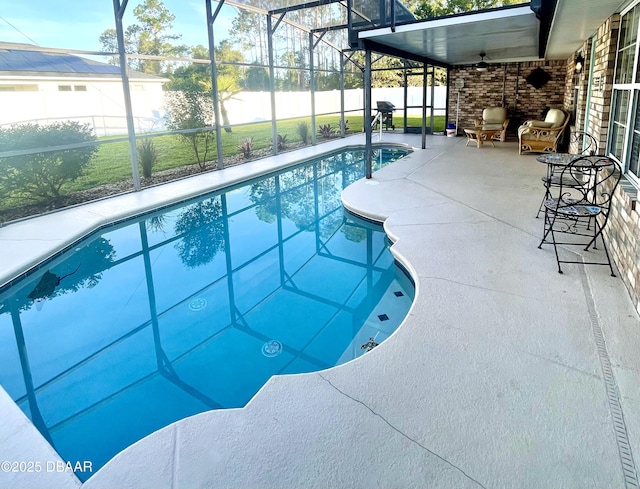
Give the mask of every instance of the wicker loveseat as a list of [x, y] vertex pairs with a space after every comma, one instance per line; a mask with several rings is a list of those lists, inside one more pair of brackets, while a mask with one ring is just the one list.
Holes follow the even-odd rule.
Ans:
[[518, 128], [519, 150], [520, 154], [529, 152], [548, 153], [553, 153], [557, 152], [557, 144], [569, 120], [569, 113], [560, 109], [549, 109], [544, 120], [530, 120], [526, 121]]

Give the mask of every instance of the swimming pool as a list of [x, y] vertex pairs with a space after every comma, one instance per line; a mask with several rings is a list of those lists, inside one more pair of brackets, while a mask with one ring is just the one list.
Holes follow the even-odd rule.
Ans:
[[[94, 471], [131, 443], [172, 422], [206, 410], [244, 406], [272, 375], [320, 370], [351, 360], [387, 338], [404, 318], [412, 302], [414, 290], [411, 281], [395, 263], [382, 228], [344, 212], [340, 199], [341, 190], [364, 175], [364, 151], [352, 150], [336, 153], [215, 193], [104, 228], [86, 238], [0, 294], [0, 383], [65, 461], [91, 461]], [[407, 154], [405, 148], [376, 149], [375, 165], [383, 165]]]

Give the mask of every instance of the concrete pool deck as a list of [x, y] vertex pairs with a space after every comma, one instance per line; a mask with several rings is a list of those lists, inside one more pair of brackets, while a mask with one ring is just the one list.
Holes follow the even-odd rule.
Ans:
[[[373, 180], [356, 182], [342, 193], [345, 207], [365, 216], [385, 221], [385, 229], [396, 242], [391, 250], [416, 278], [416, 298], [408, 316], [392, 337], [358, 360], [318, 373], [273, 377], [245, 408], [206, 412], [174, 423], [124, 450], [85, 483], [83, 488], [414, 488], [608, 488], [637, 487], [633, 456], [640, 452], [640, 321], [621, 280], [610, 276], [607, 267], [566, 265], [564, 275], [557, 274], [553, 248], [537, 249], [543, 221], [534, 217], [541, 199], [544, 168], [532, 155], [519, 156], [515, 142], [498, 143], [495, 147], [465, 147], [465, 138], [429, 137], [426, 150], [420, 150], [374, 174]], [[87, 228], [133, 212], [229, 183], [250, 171], [258, 172], [364, 139], [358, 136], [131, 194], [0, 228], [0, 282], [87, 232]], [[60, 461], [58, 456], [0, 388], [0, 459], [10, 461]], [[39, 473], [0, 473], [0, 487], [73, 488], [81, 485], [71, 472], [43, 470]], [[382, 141], [420, 145], [420, 136], [385, 134]]]

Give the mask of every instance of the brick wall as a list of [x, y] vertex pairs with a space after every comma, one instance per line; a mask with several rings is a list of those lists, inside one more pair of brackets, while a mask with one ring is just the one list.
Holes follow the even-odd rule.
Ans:
[[[452, 68], [450, 75], [449, 122], [455, 122], [458, 94], [455, 88], [455, 80], [464, 79], [464, 87], [459, 92], [458, 131], [461, 135], [463, 127], [473, 127], [475, 119], [480, 118], [484, 108], [495, 106], [504, 106], [508, 108], [508, 113], [511, 120], [507, 134], [513, 138], [520, 123], [528, 119], [539, 119], [544, 108], [565, 108], [565, 89], [567, 64], [564, 60], [489, 65], [487, 72], [478, 72], [472, 67]], [[550, 80], [539, 90], [527, 83], [526, 78], [538, 66], [550, 75]]]
[[[617, 15], [608, 19], [598, 30], [593, 43], [589, 39], [567, 62], [568, 73], [578, 52], [582, 52], [586, 61], [585, 69], [580, 76], [568, 81], [565, 93], [566, 101], [570, 100], [570, 86], [576, 83], [579, 88], [577, 107], [576, 128], [580, 130], [584, 128], [589, 86], [588, 74], [592, 49], [595, 53], [588, 111], [587, 131], [597, 139], [600, 154], [606, 154], [606, 143], [608, 135], [617, 42], [620, 19]], [[638, 312], [640, 313], [640, 213], [640, 203], [636, 206], [636, 187], [623, 177], [613, 196], [610, 218], [604, 233], [611, 257], [618, 269], [621, 277]]]
[[[612, 257], [618, 268], [621, 277], [627, 288], [637, 310], [640, 314], [640, 249], [637, 244], [640, 236], [640, 205], [636, 206], [636, 188], [624, 177], [614, 196], [611, 217], [605, 233]], [[596, 56], [591, 94], [589, 121], [589, 128], [601, 143], [603, 152], [606, 150], [606, 139], [608, 133], [617, 42], [620, 20], [619, 16], [613, 16], [597, 31], [597, 40], [594, 47]]]
[[[613, 77], [614, 73], [619, 23], [620, 19], [617, 15], [608, 19], [597, 31], [595, 45], [591, 47], [595, 52], [595, 56], [592, 81], [591, 85], [588, 127], [587, 131], [597, 139], [601, 154], [605, 152], [609, 125], [609, 117], [611, 105]], [[588, 70], [582, 75], [584, 88], [581, 99], [586, 106], [588, 83]], [[589, 50], [589, 58], [592, 55]]]
[[638, 210], [634, 210], [635, 203], [635, 188], [623, 181], [614, 194], [610, 216], [610, 221], [605, 229], [605, 235], [610, 254], [618, 269], [637, 311], [640, 313], [640, 255], [638, 251], [638, 246], [640, 238], [640, 217]]

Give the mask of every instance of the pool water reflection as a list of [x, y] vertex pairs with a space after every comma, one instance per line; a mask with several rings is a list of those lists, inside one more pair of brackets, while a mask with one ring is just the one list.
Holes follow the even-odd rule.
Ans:
[[[354, 359], [388, 337], [404, 319], [413, 299], [413, 284], [396, 264], [388, 248], [389, 243], [381, 227], [345, 213], [340, 200], [341, 190], [364, 175], [364, 153], [357, 149], [331, 155], [234, 187], [102, 229], [0, 294], [0, 383], [66, 461], [90, 460], [95, 471], [117, 453], [148, 434], [174, 421], [206, 410], [244, 406], [272, 375], [316, 371]], [[406, 149], [379, 149], [375, 161], [383, 164], [405, 155]]]

